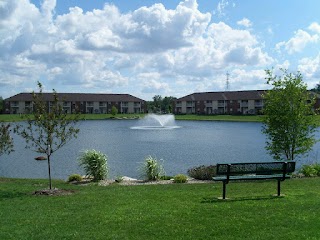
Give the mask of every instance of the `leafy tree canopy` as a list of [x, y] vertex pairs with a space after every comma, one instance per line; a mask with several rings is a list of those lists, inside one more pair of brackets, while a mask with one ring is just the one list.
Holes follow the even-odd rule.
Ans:
[[266, 70], [266, 76], [267, 83], [273, 87], [273, 88], [264, 95], [265, 103], [264, 114], [264, 122], [263, 133], [265, 133], [267, 137], [266, 148], [273, 157], [277, 160], [294, 160], [297, 155], [307, 153], [312, 147], [316, 141], [314, 134], [317, 128], [317, 124], [314, 115], [313, 107], [315, 102], [314, 98], [307, 89], [307, 85], [303, 83], [303, 78], [300, 72], [294, 73], [288, 73], [287, 70], [281, 69], [283, 75], [279, 76], [274, 75], [272, 70]]

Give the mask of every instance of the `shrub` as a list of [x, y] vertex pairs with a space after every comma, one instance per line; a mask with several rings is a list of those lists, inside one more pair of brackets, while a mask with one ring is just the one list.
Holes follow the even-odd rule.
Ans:
[[160, 179], [160, 177], [164, 175], [164, 169], [162, 165], [155, 157], [149, 156], [147, 157], [146, 157], [141, 170], [143, 176], [146, 180], [153, 181]]
[[210, 165], [208, 166], [202, 165], [198, 167], [194, 167], [190, 169], [189, 168], [187, 172], [189, 176], [195, 179], [202, 180], [212, 180], [212, 177], [216, 176], [216, 165]]
[[117, 176], [115, 180], [115, 182], [120, 183], [124, 180], [123, 176]]
[[320, 176], [320, 164], [316, 164], [318, 163], [314, 164], [308, 165], [303, 165], [301, 169], [300, 168], [300, 173], [304, 174], [303, 175], [307, 177], [311, 177]]
[[174, 178], [173, 182], [176, 183], [186, 183], [187, 181], [187, 176], [186, 176], [182, 174], [177, 174], [179, 175], [174, 176]]
[[78, 174], [73, 174], [68, 177], [68, 182], [73, 182], [73, 181], [77, 182], [81, 182], [82, 180], [82, 176]]
[[79, 158], [79, 162], [80, 166], [83, 166], [85, 173], [87, 176], [91, 176], [93, 177], [93, 181], [96, 181], [101, 180], [106, 178], [108, 170], [107, 167], [107, 156], [99, 151], [93, 149], [91, 150], [86, 150]]
[[316, 170], [317, 174], [317, 176], [320, 176], [320, 164], [319, 163], [315, 163], [317, 164], [314, 164], [314, 169]]
[[174, 177], [170, 176], [164, 176], [166, 175], [162, 176], [161, 175], [160, 180], [170, 180]]

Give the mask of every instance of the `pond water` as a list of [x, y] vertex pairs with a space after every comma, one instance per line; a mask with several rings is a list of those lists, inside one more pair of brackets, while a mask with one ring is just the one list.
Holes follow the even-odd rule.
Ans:
[[[52, 177], [56, 179], [66, 179], [71, 174], [76, 173], [83, 174], [82, 170], [78, 165], [77, 159], [83, 150], [90, 149], [95, 149], [105, 153], [108, 157], [109, 174], [108, 178], [114, 178], [118, 176], [140, 177], [139, 168], [146, 157], [150, 155], [162, 160], [167, 175], [174, 175], [179, 173], [186, 174], [188, 169], [195, 166], [231, 162], [238, 162], [273, 161], [265, 150], [265, 137], [261, 132], [262, 123], [236, 122], [190, 121], [175, 121], [175, 127], [166, 129], [156, 128], [140, 129], [141, 120], [91, 120], [79, 122], [80, 132], [77, 139], [73, 139], [66, 145], [52, 155]], [[47, 162], [33, 160], [40, 154], [24, 148], [26, 142], [20, 137], [14, 135], [15, 147], [15, 152], [0, 157], [0, 176], [4, 177], [27, 178], [47, 178]], [[299, 160], [299, 163], [312, 162], [319, 159], [318, 155], [319, 143], [317, 143], [309, 155]], [[319, 131], [316, 139], [320, 138]]]

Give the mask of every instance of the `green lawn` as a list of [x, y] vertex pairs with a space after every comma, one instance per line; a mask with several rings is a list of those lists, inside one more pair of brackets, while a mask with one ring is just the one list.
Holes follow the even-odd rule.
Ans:
[[[254, 115], [198, 115], [190, 114], [188, 115], [175, 115], [175, 119], [178, 120], [192, 120], [196, 121], [200, 120], [211, 121], [230, 121], [253, 122], [261, 122], [262, 120], [262, 116]], [[129, 119], [142, 118], [147, 114], [118, 114], [114, 117], [110, 114], [82, 114], [80, 119], [91, 120], [102, 120], [115, 118], [124, 119]], [[13, 114], [0, 114], [0, 122], [9, 122], [20, 121], [25, 119], [23, 115]], [[320, 126], [320, 115], [316, 116]]]
[[271, 195], [276, 192], [276, 181], [231, 183], [227, 187], [227, 196], [231, 199], [226, 201], [216, 200], [221, 194], [221, 183], [201, 184], [180, 184], [162, 185], [124, 186], [114, 185], [105, 187], [93, 185], [89, 186], [72, 185], [59, 181], [54, 181], [54, 186], [59, 188], [72, 189], [76, 191], [73, 195], [63, 196], [33, 196], [31, 192], [47, 187], [47, 180], [0, 179], [0, 239], [140, 239], [267, 239], [320, 239], [320, 223], [319, 219], [320, 207], [320, 178], [298, 179], [285, 180], [282, 185], [282, 193], [287, 196], [278, 198]]
[[[193, 115], [189, 114], [191, 115], [175, 115], [175, 119], [178, 120], [198, 120], [219, 121], [239, 121], [254, 122], [261, 121], [261, 116], [238, 115]], [[115, 118], [124, 119], [129, 119], [142, 118], [147, 114], [118, 114], [114, 117], [110, 114], [82, 114], [80, 119], [91, 120], [102, 120]], [[0, 122], [12, 122], [24, 120], [26, 119], [24, 115], [12, 114], [1, 114], [0, 117]], [[320, 122], [320, 117], [319, 120]]]

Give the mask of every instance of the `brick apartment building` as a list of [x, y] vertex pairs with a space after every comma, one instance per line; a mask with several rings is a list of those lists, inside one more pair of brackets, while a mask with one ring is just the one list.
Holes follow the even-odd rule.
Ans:
[[[236, 91], [214, 92], [204, 92], [194, 93], [180, 98], [176, 100], [173, 108], [175, 114], [260, 114], [264, 106], [263, 94], [267, 91], [265, 90], [253, 90], [249, 91]], [[316, 97], [316, 103], [314, 108], [319, 110], [320, 106], [320, 95], [314, 93]]]
[[[119, 113], [145, 113], [147, 110], [147, 106], [146, 101], [128, 94], [98, 94], [76, 93], [57, 93], [57, 96], [61, 105], [66, 113], [72, 113], [76, 111], [76, 110], [82, 113], [110, 113], [113, 105], [117, 108]], [[11, 114], [18, 114], [29, 113], [33, 111], [33, 97], [31, 93], [20, 93], [4, 100], [4, 113]], [[42, 93], [43, 97], [47, 104], [48, 109], [50, 110], [50, 107], [53, 100], [53, 93]]]

